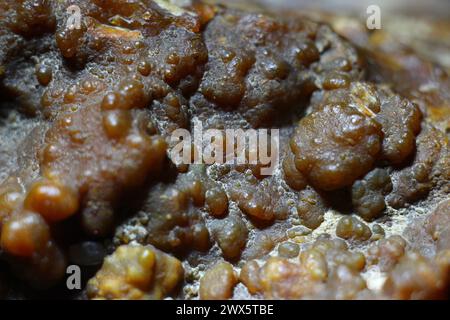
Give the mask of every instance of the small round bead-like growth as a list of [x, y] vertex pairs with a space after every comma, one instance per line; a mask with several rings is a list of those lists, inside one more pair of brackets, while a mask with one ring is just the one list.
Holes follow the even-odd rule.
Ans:
[[256, 294], [260, 289], [260, 280], [259, 276], [260, 268], [258, 264], [255, 260], [251, 260], [244, 264], [244, 265], [241, 270], [239, 277], [240, 281], [247, 287], [248, 291], [252, 294]]
[[303, 175], [295, 166], [294, 157], [291, 152], [287, 152], [286, 156], [282, 163], [282, 167], [284, 175], [284, 178], [286, 182], [292, 189], [297, 190], [301, 190], [305, 188], [307, 184], [306, 178]]
[[50, 231], [48, 226], [44, 219], [37, 214], [30, 212], [25, 212], [13, 216], [2, 226], [1, 235], [1, 247], [7, 252], [13, 255], [27, 257], [29, 257], [45, 246], [50, 239]]
[[239, 257], [247, 242], [248, 230], [243, 220], [238, 216], [233, 215], [232, 217], [231, 215], [223, 220], [215, 221], [213, 227], [214, 232], [214, 236], [225, 258], [233, 260]]
[[125, 136], [128, 132], [131, 126], [131, 122], [132, 120], [129, 111], [125, 110], [113, 110], [111, 111], [107, 111], [103, 116], [103, 126], [108, 136], [115, 139]]
[[324, 215], [327, 209], [327, 207], [324, 201], [320, 195], [316, 191], [311, 188], [308, 188], [300, 192], [299, 199], [297, 205], [297, 211], [298, 215], [302, 222], [302, 224], [311, 229], [315, 229], [320, 226], [324, 219]]
[[378, 224], [375, 224], [372, 228], [372, 240], [374, 241], [379, 240], [385, 237], [385, 232], [382, 226]]
[[325, 78], [322, 85], [324, 89], [328, 90], [332, 90], [342, 88], [347, 88], [350, 84], [350, 77], [345, 73], [337, 72], [333, 72], [329, 74], [325, 77]]
[[195, 206], [203, 206], [205, 202], [205, 192], [204, 190], [202, 181], [199, 179], [191, 182], [188, 189], [188, 193], [189, 193], [192, 199]]
[[149, 62], [145, 61], [141, 61], [138, 65], [137, 68], [138, 72], [143, 76], [149, 76], [152, 70], [151, 64]]
[[226, 214], [228, 207], [228, 199], [227, 195], [224, 190], [220, 187], [216, 187], [207, 191], [205, 197], [207, 207], [210, 214], [215, 217], [220, 217]]
[[145, 93], [143, 84], [139, 81], [131, 79], [132, 80], [125, 80], [120, 83], [116, 91], [109, 92], [104, 96], [102, 101], [101, 106], [103, 110], [109, 110], [122, 109], [127, 110], [135, 108], [137, 109], [142, 108], [146, 105], [148, 99]]
[[84, 41], [84, 37], [86, 33], [86, 26], [83, 24], [81, 24], [81, 28], [75, 28], [71, 29], [67, 28], [63, 28], [56, 33], [56, 43], [63, 57], [67, 59], [83, 58], [84, 53], [82, 50], [82, 45]]
[[336, 235], [341, 238], [346, 239], [352, 239], [361, 241], [365, 241], [371, 238], [372, 233], [369, 227], [365, 224], [354, 217], [343, 217], [338, 223], [336, 229]]
[[384, 169], [377, 168], [369, 173], [361, 180], [355, 182], [352, 187], [352, 200], [353, 206], [358, 215], [367, 221], [377, 218], [382, 213], [386, 206], [385, 197], [392, 189], [392, 184], [391, 179], [387, 171]]
[[312, 41], [308, 40], [306, 40], [303, 44], [299, 45], [299, 48], [297, 48], [296, 53], [296, 58], [301, 64], [305, 66], [309, 66], [312, 63], [320, 59], [320, 53], [316, 46]]
[[46, 65], [44, 64], [40, 64], [36, 66], [36, 77], [39, 83], [43, 86], [47, 86], [50, 82], [52, 79], [52, 69]]
[[42, 154], [42, 163], [44, 164], [48, 164], [56, 160], [60, 151], [56, 146], [52, 144], [49, 144], [43, 149]]
[[232, 295], [234, 286], [235, 286], [238, 280], [236, 275], [233, 269], [232, 265], [226, 262], [219, 262], [206, 272], [200, 281], [200, 287], [199, 291], [200, 295], [200, 299], [205, 300], [220, 300], [229, 299]]
[[143, 85], [141, 82], [134, 80], [128, 80], [122, 82], [119, 86], [119, 93], [121, 97], [121, 108], [126, 109], [136, 108], [140, 108], [144, 107], [147, 101], [147, 97], [144, 91]]
[[120, 96], [115, 92], [108, 92], [104, 97], [102, 101], [101, 106], [103, 110], [112, 110], [117, 109], [119, 108]]
[[194, 250], [203, 251], [203, 252], [208, 250], [211, 244], [210, 241], [210, 235], [208, 230], [205, 225], [201, 223], [197, 223], [192, 226], [192, 247]]
[[71, 216], [77, 212], [79, 207], [79, 200], [76, 192], [61, 184], [50, 180], [42, 180], [33, 184], [25, 200], [25, 207], [30, 210], [38, 213], [48, 221], [53, 222], [63, 220]]

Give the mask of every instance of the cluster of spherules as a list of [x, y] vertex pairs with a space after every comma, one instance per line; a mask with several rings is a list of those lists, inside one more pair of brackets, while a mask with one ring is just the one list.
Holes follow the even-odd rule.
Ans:
[[89, 298], [94, 299], [161, 299], [165, 297], [173, 291], [183, 277], [183, 268], [180, 261], [150, 246], [122, 246], [117, 248], [113, 255], [106, 257], [101, 270], [88, 282], [86, 291]]
[[[7, 261], [13, 273], [37, 288], [48, 287], [62, 279], [68, 260], [99, 266], [106, 252], [98, 242], [114, 233], [113, 245], [117, 248], [86, 287], [86, 298], [153, 299], [174, 295], [182, 298], [225, 299], [237, 295], [273, 298], [356, 298], [387, 297], [406, 298], [443, 296], [447, 286], [446, 273], [449, 263], [446, 230], [435, 226], [438, 218], [430, 219], [430, 232], [439, 249], [428, 259], [411, 251], [402, 237], [383, 239], [386, 231], [373, 219], [382, 219], [387, 207], [402, 208], [426, 196], [434, 186], [443, 186], [450, 176], [448, 147], [443, 133], [422, 120], [422, 113], [415, 103], [395, 93], [380, 80], [368, 82], [362, 57], [350, 43], [342, 39], [327, 26], [304, 18], [283, 18], [197, 3], [185, 8], [175, 7], [167, 1], [146, 1], [96, 0], [75, 2], [83, 14], [81, 29], [68, 28], [65, 14], [69, 1], [25, 0], [0, 2], [0, 69], [1, 89], [8, 97], [1, 101], [33, 116], [43, 131], [31, 131], [24, 147], [28, 155], [4, 156], [17, 161], [0, 187], [1, 258]], [[258, 175], [259, 165], [173, 165], [166, 155], [171, 132], [178, 128], [191, 128], [194, 121], [201, 121], [207, 129], [281, 127], [280, 144], [281, 160], [272, 177]], [[371, 267], [387, 273], [386, 285], [378, 291], [370, 289], [364, 275]], [[329, 213], [341, 217], [332, 228], [324, 231], [343, 239], [323, 235], [314, 241]], [[342, 205], [370, 223], [370, 227], [357, 217], [335, 213]], [[355, 251], [352, 245], [361, 246], [375, 241], [374, 249]], [[401, 271], [411, 273], [411, 281], [400, 278]], [[446, 209], [429, 217], [448, 217]], [[126, 214], [133, 216], [120, 224]]]

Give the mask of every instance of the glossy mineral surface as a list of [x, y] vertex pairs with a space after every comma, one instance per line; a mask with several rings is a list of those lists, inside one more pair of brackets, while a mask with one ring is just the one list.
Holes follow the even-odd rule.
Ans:
[[[450, 127], [450, 81], [445, 69], [424, 59], [383, 31], [368, 33], [353, 20], [325, 14], [308, 18], [309, 12], [258, 11], [194, 2], [180, 7], [167, 0], [18, 0], [0, 0], [0, 255], [0, 297], [25, 299], [38, 296], [83, 299], [317, 299], [413, 299], [448, 298], [450, 261], [450, 156], [447, 137]], [[175, 165], [168, 153], [172, 146], [171, 133], [178, 129], [190, 130], [200, 121], [205, 129], [280, 129], [279, 148], [280, 160], [271, 176], [260, 175], [261, 165], [215, 164]], [[75, 293], [64, 290], [67, 265], [78, 264], [83, 272], [83, 289]], [[70, 28], [66, 8], [73, 3], [79, 7], [82, 17], [80, 28]]]

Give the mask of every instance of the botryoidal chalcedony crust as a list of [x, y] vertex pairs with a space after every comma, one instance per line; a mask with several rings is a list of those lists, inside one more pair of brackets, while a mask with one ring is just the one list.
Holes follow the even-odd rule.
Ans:
[[[103, 261], [100, 252], [110, 251], [80, 296], [87, 299], [161, 299], [166, 297], [211, 299], [244, 298], [296, 299], [304, 298], [350, 299], [357, 298], [445, 298], [448, 287], [449, 247], [448, 230], [436, 221], [448, 221], [448, 206], [435, 204], [448, 196], [449, 158], [446, 134], [434, 127], [427, 115], [427, 99], [409, 96], [392, 78], [384, 61], [367, 54], [339, 36], [328, 25], [297, 16], [258, 13], [196, 2], [180, 8], [164, 0], [101, 0], [79, 1], [34, 0], [0, 1], [0, 108], [8, 116], [0, 123], [5, 140], [1, 153], [0, 218], [0, 257], [16, 277], [33, 291], [49, 288], [63, 281], [66, 266], [73, 261], [73, 247], [77, 247], [77, 255], [94, 257], [78, 261]], [[168, 156], [171, 133], [178, 128], [191, 129], [197, 120], [206, 128], [280, 128], [280, 162], [271, 177], [258, 175], [259, 165], [174, 165]], [[399, 208], [407, 219], [415, 215], [414, 206], [422, 204], [427, 218], [412, 225], [423, 232], [423, 243], [432, 243], [432, 254], [425, 254], [420, 241], [413, 246], [397, 225]], [[69, 28], [66, 9], [70, 5], [78, 6], [82, 15], [80, 28]], [[16, 290], [0, 273], [0, 296]], [[95, 245], [82, 245], [95, 240]]]

